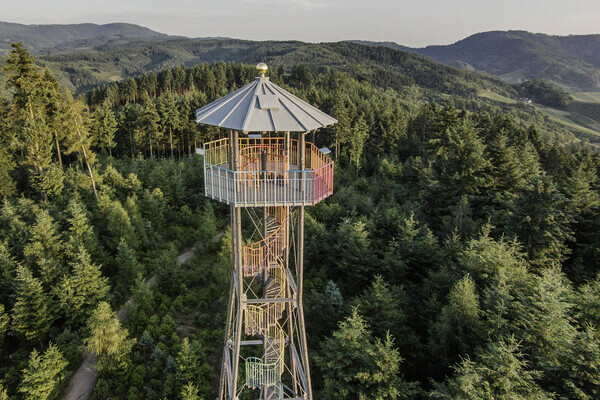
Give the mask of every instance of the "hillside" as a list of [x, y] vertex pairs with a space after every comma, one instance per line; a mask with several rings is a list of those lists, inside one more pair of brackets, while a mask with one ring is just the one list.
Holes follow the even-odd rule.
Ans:
[[[260, 42], [230, 39], [172, 39], [159, 42], [140, 41], [126, 44], [115, 43], [97, 46], [93, 50], [37, 57], [39, 62], [56, 74], [61, 83], [81, 93], [101, 85], [151, 72], [182, 65], [187, 67], [219, 61], [252, 64], [264, 60], [273, 68], [282, 68], [288, 71], [303, 64], [315, 71], [333, 70], [346, 73], [360, 81], [365, 81], [385, 90], [392, 88], [409, 108], [430, 101], [444, 104], [448, 103], [474, 111], [483, 109], [493, 112], [500, 110], [511, 110], [517, 119], [527, 124], [554, 124], [553, 131], [564, 130], [593, 142], [600, 141], [595, 128], [554, 118], [548, 121], [548, 115], [532, 106], [515, 102], [518, 96], [514, 87], [498, 78], [441, 64], [423, 56], [381, 46], [367, 46], [346, 42], [312, 44], [295, 41], [272, 41]], [[509, 99], [511, 103], [497, 100], [498, 96]], [[490, 92], [497, 96], [482, 95]]]
[[60, 51], [62, 47], [79, 48], [88, 45], [136, 40], [164, 40], [170, 36], [156, 32], [144, 27], [132, 24], [122, 23], [115, 23], [100, 25], [88, 23], [65, 25], [27, 25], [0, 21], [0, 55], [10, 52], [10, 44], [21, 40], [34, 54], [50, 51]]
[[68, 85], [75, 89], [90, 87], [110, 81], [178, 65], [191, 66], [214, 61], [253, 63], [265, 61], [272, 65], [281, 65], [287, 67], [303, 64], [316, 68], [328, 68], [348, 73], [381, 86], [396, 88], [415, 85], [443, 92], [462, 95], [473, 94], [482, 88], [492, 89], [505, 94], [514, 94], [513, 89], [501, 80], [448, 67], [421, 56], [385, 48], [376, 48], [343, 42], [313, 44], [294, 41], [266, 41], [262, 42], [228, 39], [175, 39], [155, 43], [142, 41], [125, 44], [113, 44], [97, 46], [91, 51], [37, 57], [38, 61], [52, 70]]
[[[311, 143], [334, 150], [334, 195], [305, 211], [304, 226], [295, 206], [285, 210], [286, 230], [264, 239], [270, 222], [263, 208], [237, 208], [242, 224], [232, 241], [228, 206], [204, 195], [215, 181], [206, 179], [209, 170], [228, 168], [222, 130], [196, 124], [194, 111], [255, 79], [255, 65], [215, 63], [150, 72], [93, 90], [94, 94], [74, 99], [18, 45], [3, 72], [7, 99], [0, 103], [0, 372], [0, 399], [58, 399], [71, 376], [93, 360], [97, 378], [92, 399], [191, 400], [217, 398], [223, 370], [224, 338], [232, 308], [226, 294], [232, 286], [249, 294], [266, 292], [266, 282], [285, 282], [286, 290], [258, 302], [257, 318], [267, 319], [270, 305], [301, 288], [314, 398], [321, 400], [389, 398], [410, 400], [485, 399], [600, 399], [600, 318], [598, 312], [600, 301], [600, 153], [585, 145], [552, 140], [541, 132], [552, 129], [551, 120], [524, 124], [521, 116], [535, 116], [535, 107], [496, 92], [448, 95], [446, 105], [426, 104], [424, 98], [471, 85], [482, 88], [486, 78], [451, 69], [416, 56], [391, 50], [334, 45], [301, 48], [279, 59], [291, 62], [313, 52], [337, 68], [355, 71], [353, 75], [322, 67], [271, 68], [269, 79], [340, 121], [307, 137]], [[293, 180], [278, 178], [299, 149], [295, 142], [286, 150], [278, 132], [268, 137], [242, 141], [235, 158], [247, 158], [246, 149], [268, 149], [285, 155], [271, 158], [258, 180], [242, 180], [232, 189], [258, 192], [272, 183], [293, 189]], [[239, 399], [266, 397], [248, 387], [250, 369], [268, 349], [246, 346], [255, 343], [264, 346], [265, 330], [244, 331], [251, 324], [248, 308], [241, 317]], [[278, 383], [288, 382], [289, 360], [300, 358], [290, 343], [300, 343], [290, 331], [297, 322], [287, 305], [277, 326], [276, 362], [258, 370]], [[271, 261], [272, 248], [255, 243], [276, 243], [278, 274]], [[403, 72], [415, 82], [400, 86], [393, 78]], [[231, 264], [238, 251], [256, 256]], [[509, 107], [506, 112], [490, 109], [491, 101]], [[429, 81], [410, 68], [428, 68]], [[254, 174], [246, 162], [235, 174]], [[590, 93], [577, 96], [591, 103], [596, 97]], [[204, 144], [209, 151], [200, 156], [194, 150]], [[388, 88], [379, 73], [390, 71]], [[377, 86], [359, 76], [379, 77]], [[301, 274], [295, 255], [304, 254]], [[278, 251], [290, 251], [289, 263]], [[453, 99], [465, 107], [452, 107]]]
[[600, 35], [585, 35], [553, 36], [522, 31], [490, 31], [476, 34], [450, 45], [432, 46], [421, 48], [410, 48], [389, 42], [360, 42], [364, 44], [394, 48], [421, 54], [443, 63], [463, 69], [482, 71], [495, 75], [511, 83], [517, 83], [525, 80], [540, 79], [549, 80], [573, 90], [600, 90]]

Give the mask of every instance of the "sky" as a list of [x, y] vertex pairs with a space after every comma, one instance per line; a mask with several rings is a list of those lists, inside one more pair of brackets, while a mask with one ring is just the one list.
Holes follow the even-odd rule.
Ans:
[[355, 39], [379, 41], [393, 41], [403, 45], [418, 47], [434, 44], [450, 44], [477, 32], [493, 30], [522, 30], [558, 35], [600, 33], [600, 0], [340, 0], [86, 0], [0, 0], [0, 21], [34, 24], [100, 23], [123, 22], [138, 24], [163, 33], [193, 37], [228, 37], [257, 40], [299, 40], [311, 42], [323, 42]]

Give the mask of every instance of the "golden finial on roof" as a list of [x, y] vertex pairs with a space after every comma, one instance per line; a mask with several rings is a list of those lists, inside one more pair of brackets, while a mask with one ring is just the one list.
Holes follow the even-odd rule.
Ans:
[[261, 77], [264, 77], [267, 71], [268, 71], [268, 67], [266, 63], [260, 62], [262, 63], [257, 64], [256, 68], [258, 71]]

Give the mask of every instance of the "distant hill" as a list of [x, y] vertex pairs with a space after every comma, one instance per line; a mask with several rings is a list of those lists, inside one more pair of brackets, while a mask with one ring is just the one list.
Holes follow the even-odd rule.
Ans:
[[265, 61], [272, 66], [282, 66], [288, 68], [301, 64], [316, 68], [327, 68], [349, 73], [361, 80], [368, 80], [376, 85], [397, 89], [414, 85], [435, 91], [462, 96], [474, 96], [479, 90], [490, 90], [511, 96], [517, 95], [512, 87], [499, 79], [449, 67], [422, 56], [383, 47], [373, 47], [344, 42], [314, 44], [295, 41], [266, 41], [262, 42], [232, 39], [190, 39], [186, 38], [156, 42], [139, 41], [125, 44], [115, 43], [97, 46], [90, 51], [57, 54], [37, 57], [39, 63], [52, 69], [63, 81], [74, 89], [84, 90], [106, 82], [179, 65], [191, 66], [216, 61], [254, 63]]
[[443, 63], [463, 69], [482, 71], [495, 75], [511, 83], [519, 83], [525, 80], [542, 79], [551, 81], [575, 91], [587, 91], [600, 90], [600, 35], [585, 35], [553, 36], [522, 31], [493, 31], [476, 34], [450, 45], [430, 46], [423, 48], [410, 48], [391, 42], [372, 42], [360, 41], [359, 43], [375, 46], [383, 46], [421, 54]]
[[88, 23], [65, 25], [27, 25], [0, 21], [0, 55], [9, 53], [11, 43], [19, 41], [23, 42], [33, 54], [48, 52], [57, 47], [65, 47], [71, 49], [76, 49], [84, 47], [115, 42], [128, 42], [134, 40], [145, 40], [150, 41], [167, 39], [172, 37], [168, 35], [156, 32], [141, 26], [125, 23], [115, 23], [100, 25]]

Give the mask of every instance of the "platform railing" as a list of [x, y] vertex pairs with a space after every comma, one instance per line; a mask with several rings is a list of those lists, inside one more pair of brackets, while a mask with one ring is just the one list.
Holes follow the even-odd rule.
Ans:
[[[291, 165], [297, 164], [298, 156], [298, 141], [292, 141], [289, 154], [284, 150], [282, 138], [266, 138], [261, 141], [254, 139], [240, 139], [240, 169], [235, 171], [231, 169], [227, 151], [228, 139], [223, 139], [205, 144], [205, 195], [221, 202], [245, 207], [314, 205], [333, 193], [333, 161], [311, 143], [306, 143], [304, 170], [291, 168], [286, 170]], [[261, 154], [264, 150], [266, 154], [266, 170], [258, 170], [262, 165]]]

